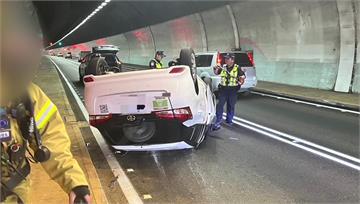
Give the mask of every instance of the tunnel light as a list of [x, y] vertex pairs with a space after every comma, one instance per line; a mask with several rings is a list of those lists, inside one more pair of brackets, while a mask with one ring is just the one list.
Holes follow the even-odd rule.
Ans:
[[47, 49], [53, 46], [54, 45], [59, 44], [57, 45], [62, 46], [62, 42], [63, 40], [74, 32], [84, 24], [98, 12], [108, 4], [111, 0], [106, 0], [103, 2], [90, 14], [82, 21], [75, 27], [69, 32], [61, 38], [56, 42], [52, 44], [52, 42], [49, 47], [44, 48]]

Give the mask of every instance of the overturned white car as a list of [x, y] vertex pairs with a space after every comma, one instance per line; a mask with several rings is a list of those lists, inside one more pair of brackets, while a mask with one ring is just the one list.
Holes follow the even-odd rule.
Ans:
[[89, 115], [90, 124], [98, 129], [102, 134], [115, 149], [129, 151], [141, 151], [198, 147], [205, 137], [214, 122], [215, 112], [214, 98], [209, 86], [202, 81], [196, 74], [195, 59], [195, 55], [192, 49], [183, 49], [180, 54], [179, 63], [185, 65], [178, 65], [165, 69], [157, 69], [110, 74], [98, 76], [89, 75], [84, 77], [85, 89], [85, 102]]

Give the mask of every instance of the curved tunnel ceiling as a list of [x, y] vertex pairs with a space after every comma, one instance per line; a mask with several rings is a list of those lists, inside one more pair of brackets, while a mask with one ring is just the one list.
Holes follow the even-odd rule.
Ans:
[[[194, 13], [218, 7], [227, 4], [227, 1], [199, 1], [193, 0], [191, 1], [112, 1], [85, 24], [72, 34], [62, 41], [62, 46], [70, 45], [85, 42], [104, 37], [127, 32], [144, 26], [151, 25]], [[102, 2], [92, 1], [73, 1], [69, 2], [59, 1], [53, 1], [49, 2], [35, 2], [44, 31], [46, 39], [44, 43], [55, 42], [67, 33], [78, 24], [98, 6]]]

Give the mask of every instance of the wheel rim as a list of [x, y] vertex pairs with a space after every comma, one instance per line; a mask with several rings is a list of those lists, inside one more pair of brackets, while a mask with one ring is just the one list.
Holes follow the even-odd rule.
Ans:
[[144, 122], [140, 125], [136, 126], [131, 126], [125, 127], [123, 128], [125, 137], [129, 140], [136, 143], [140, 143], [145, 142], [149, 140], [154, 136], [156, 128], [155, 129], [155, 124], [152, 122]]

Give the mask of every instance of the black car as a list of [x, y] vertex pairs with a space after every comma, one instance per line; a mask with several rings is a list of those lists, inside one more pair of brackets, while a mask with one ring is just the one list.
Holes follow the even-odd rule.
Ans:
[[79, 59], [80, 64], [79, 69], [79, 78], [82, 83], [84, 76], [89, 75], [102, 75], [107, 73], [108, 72], [121, 72], [121, 67], [122, 63], [121, 62], [115, 54], [119, 51], [118, 47], [111, 45], [102, 45], [104, 46], [100, 46], [94, 47], [92, 48], [92, 52]]
[[72, 53], [71, 52], [67, 52], [66, 56], [65, 54], [65, 59], [72, 59]]

